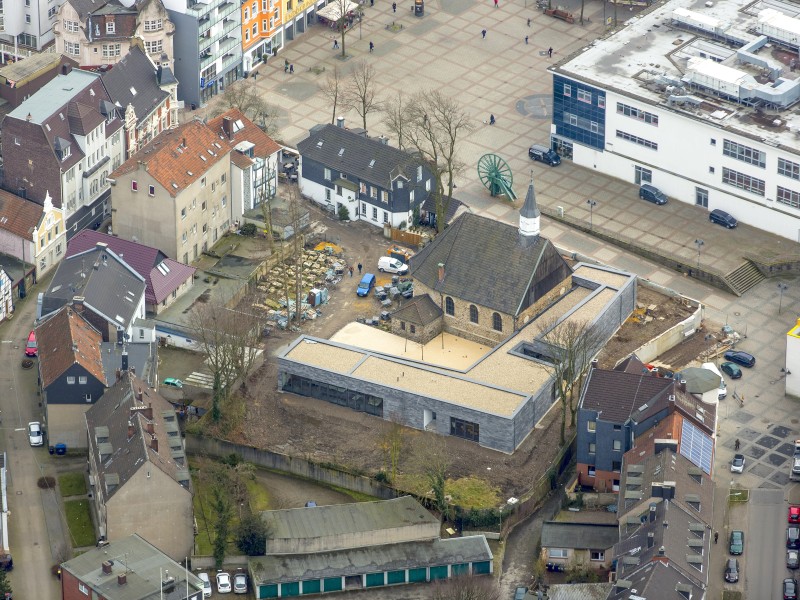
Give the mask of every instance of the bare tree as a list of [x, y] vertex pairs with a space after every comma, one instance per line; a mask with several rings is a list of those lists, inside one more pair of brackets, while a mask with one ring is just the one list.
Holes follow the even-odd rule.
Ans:
[[335, 122], [337, 110], [347, 111], [350, 107], [346, 103], [345, 85], [338, 67], [334, 67], [333, 71], [328, 75], [321, 88], [322, 93], [328, 101], [331, 107], [331, 125]]
[[540, 352], [549, 359], [544, 363], [554, 377], [557, 397], [561, 404], [562, 419], [561, 424], [561, 443], [565, 444], [566, 415], [570, 412], [570, 427], [575, 426], [577, 408], [575, 390], [580, 391], [584, 375], [592, 358], [602, 349], [604, 340], [598, 331], [585, 321], [569, 319], [559, 323], [557, 319], [548, 319], [539, 326], [541, 334], [537, 340], [541, 345]]
[[240, 111], [248, 118], [270, 135], [274, 134], [277, 129], [278, 108], [268, 103], [259, 92], [255, 85], [246, 80], [238, 80], [228, 85], [221, 96], [221, 100], [212, 111], [210, 116], [215, 117], [229, 109], [234, 108]]
[[375, 71], [371, 64], [362, 59], [355, 67], [350, 75], [351, 85], [347, 88], [345, 96], [347, 105], [355, 110], [362, 119], [362, 126], [365, 131], [367, 130], [367, 116], [372, 112], [380, 111], [382, 107], [381, 103], [376, 99], [376, 91], [377, 85]]
[[405, 443], [405, 428], [395, 418], [392, 414], [391, 423], [385, 431], [380, 443], [381, 447], [388, 461], [389, 471], [389, 481], [395, 483], [399, 465]]
[[462, 136], [472, 131], [473, 126], [469, 117], [463, 110], [457, 101], [435, 90], [415, 94], [404, 108], [401, 95], [386, 112], [385, 124], [400, 141], [401, 146], [415, 149], [426, 161], [434, 176], [435, 182], [431, 192], [435, 207], [437, 231], [441, 231], [445, 225], [446, 215], [455, 185], [455, 177], [463, 171], [465, 164], [458, 158], [457, 148]]
[[333, 0], [328, 4], [335, 6], [339, 14], [339, 17], [336, 24], [341, 36], [341, 53], [342, 59], [346, 57], [345, 47], [346, 37], [349, 20], [347, 10], [351, 0]]
[[405, 97], [402, 92], [398, 92], [396, 99], [388, 102], [384, 105], [384, 113], [385, 115], [384, 122], [397, 137], [399, 149], [404, 149], [405, 141], [404, 129], [408, 117], [407, 112], [407, 103]]
[[490, 576], [482, 576], [464, 575], [445, 580], [439, 580], [434, 584], [432, 598], [434, 600], [500, 600], [501, 594], [497, 580]]
[[437, 434], [423, 434], [423, 437], [416, 446], [414, 465], [415, 470], [424, 476], [432, 494], [434, 506], [440, 513], [440, 518], [446, 518], [449, 509], [446, 497], [445, 488], [447, 478], [452, 462], [452, 457], [447, 446], [446, 438]]

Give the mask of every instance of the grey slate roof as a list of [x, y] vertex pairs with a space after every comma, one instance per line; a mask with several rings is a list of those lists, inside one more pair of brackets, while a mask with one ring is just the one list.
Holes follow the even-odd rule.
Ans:
[[442, 316], [442, 309], [432, 300], [428, 294], [423, 295], [414, 297], [407, 302], [399, 309], [392, 314], [392, 318], [423, 326], [430, 324]]
[[547, 591], [547, 600], [605, 600], [612, 587], [612, 583], [580, 583], [576, 584], [565, 584], [551, 585]]
[[623, 424], [628, 418], [632, 418], [639, 423], [648, 416], [667, 407], [669, 396], [675, 394], [675, 380], [658, 377], [648, 372], [642, 373], [631, 373], [623, 371], [594, 368], [590, 370], [581, 395], [580, 406], [585, 409], [602, 412], [601, 419], [608, 422]]
[[[150, 465], [161, 470], [183, 487], [191, 493], [191, 482], [188, 477], [188, 466], [175, 410], [171, 404], [151, 389], [140, 379], [124, 371], [121, 379], [115, 382], [85, 414], [89, 445], [89, 452], [95, 456], [98, 467], [96, 492], [108, 501], [142, 468], [149, 469]], [[145, 429], [150, 424], [158, 441], [158, 451], [151, 448], [151, 434]], [[104, 449], [110, 454], [109, 458], [100, 460], [100, 450]], [[116, 487], [110, 489], [106, 486], [110, 479], [116, 481]], [[133, 436], [129, 439], [129, 422], [134, 428]], [[177, 481], [185, 476], [184, 484]], [[136, 398], [141, 391], [141, 399]], [[152, 412], [143, 409], [152, 408]]]
[[60, 263], [43, 299], [42, 314], [46, 315], [69, 303], [75, 296], [83, 296], [86, 307], [114, 322], [125, 330], [136, 316], [136, 309], [145, 291], [145, 280], [108, 248], [95, 247], [84, 252], [64, 259]]
[[[410, 259], [410, 273], [413, 278], [442, 294], [478, 304], [505, 314], [517, 315], [570, 275], [571, 269], [549, 241], [540, 235], [529, 247], [520, 243], [517, 227], [470, 213], [465, 213], [460, 216], [428, 245]], [[445, 277], [439, 282], [438, 267], [440, 263], [444, 264]], [[530, 289], [540, 291], [529, 294]]]
[[[70, 573], [100, 596], [109, 600], [184, 600], [186, 596], [186, 583], [188, 578], [190, 593], [202, 589], [202, 582], [197, 576], [172, 560], [138, 535], [135, 534], [126, 538], [113, 541], [101, 548], [93, 548], [62, 564], [63, 571]], [[160, 582], [164, 571], [169, 571], [170, 576], [175, 578], [175, 587], [171, 590], [162, 592]], [[103, 574], [102, 563], [114, 557], [111, 574]], [[125, 573], [128, 582], [123, 586], [119, 586], [117, 576]]]
[[179, 83], [169, 66], [159, 65], [156, 73], [158, 85], [166, 85]]
[[675, 375], [675, 379], [686, 381], [686, 389], [689, 393], [702, 394], [711, 390], [718, 389], [720, 385], [720, 377], [708, 369], [697, 367], [690, 367]]
[[125, 110], [129, 104], [133, 105], [137, 118], [141, 121], [149, 116], [164, 100], [169, 94], [159, 87], [155, 67], [140, 47], [133, 45], [127, 55], [110, 70], [101, 75], [101, 79], [111, 99]]
[[[445, 222], [449, 225], [459, 212], [469, 212], [470, 210], [468, 206], [455, 198], [451, 197], [448, 202], [445, 195], [441, 201], [447, 203], [445, 214]], [[436, 206], [435, 199], [429, 194], [420, 207], [420, 212], [425, 212], [436, 213]]]
[[358, 532], [376, 531], [439, 522], [410, 495], [390, 500], [315, 507], [266, 511], [262, 513], [262, 519], [267, 523], [272, 539], [316, 538], [326, 536], [346, 535]]
[[254, 557], [248, 563], [255, 585], [268, 583], [318, 579], [422, 567], [492, 560], [492, 553], [483, 535], [429, 541], [377, 546], [332, 552], [300, 555], [278, 555]]
[[524, 218], [531, 218], [540, 217], [541, 214], [538, 208], [536, 201], [533, 179], [531, 178], [525, 200], [522, 208], [519, 214]]
[[[298, 144], [298, 150], [303, 157], [309, 158], [334, 170], [343, 172], [366, 182], [372, 183], [386, 189], [391, 189], [391, 181], [403, 175], [406, 180], [416, 179], [416, 167], [422, 163], [418, 156], [393, 147], [376, 140], [365, 137], [344, 128], [329, 124], [314, 127], [309, 136]], [[369, 166], [374, 159], [374, 165]]]
[[619, 533], [617, 525], [558, 522], [543, 522], [541, 537], [541, 545], [545, 548], [556, 548], [606, 550], [614, 546], [619, 540]]
[[[129, 368], [134, 368], [137, 378], [151, 384], [156, 384], [151, 378], [155, 373], [154, 366], [157, 360], [157, 344], [139, 343], [128, 343], [124, 348], [128, 355], [128, 362]], [[116, 370], [121, 368], [121, 360], [123, 347], [115, 342], [100, 342], [102, 364], [106, 382], [114, 383]], [[136, 318], [136, 324], [143, 319]]]

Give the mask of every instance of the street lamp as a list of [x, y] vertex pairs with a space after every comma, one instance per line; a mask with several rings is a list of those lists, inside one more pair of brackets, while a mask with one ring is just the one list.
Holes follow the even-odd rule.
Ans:
[[782, 306], [782, 298], [784, 291], [788, 290], [788, 285], [784, 283], [778, 283], [777, 286], [779, 290], [780, 295], [779, 298], [779, 314], [781, 314]]
[[593, 210], [596, 205], [597, 207], [597, 201], [596, 201], [592, 199], [587, 199], [586, 203], [589, 205], [590, 209], [590, 230], [594, 229], [593, 228]]
[[697, 265], [698, 271], [700, 268], [701, 254], [701, 250], [705, 243], [704, 240], [700, 239], [696, 239], [694, 242], [695, 246], [696, 244], [698, 254], [697, 261]]

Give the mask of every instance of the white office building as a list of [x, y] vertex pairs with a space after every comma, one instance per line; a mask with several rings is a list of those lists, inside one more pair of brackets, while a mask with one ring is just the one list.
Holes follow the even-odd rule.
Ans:
[[800, 68], [800, 6], [780, 0], [768, 4], [737, 0], [701, 4], [688, 0], [672, 0], [630, 20], [621, 31], [597, 41], [553, 68], [553, 103], [552, 146], [575, 163], [637, 184], [652, 183], [673, 199], [731, 213], [740, 221], [800, 242]]
[[57, 19], [58, 9], [64, 0], [0, 0], [0, 43], [8, 44], [13, 54], [15, 45], [18, 54], [25, 57], [30, 50], [39, 51], [54, 39], [53, 26]]

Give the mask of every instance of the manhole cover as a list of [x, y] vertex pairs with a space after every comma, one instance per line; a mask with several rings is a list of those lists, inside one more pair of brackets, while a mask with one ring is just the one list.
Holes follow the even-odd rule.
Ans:
[[518, 113], [524, 116], [536, 119], [552, 119], [552, 96], [548, 94], [535, 94], [523, 98], [517, 101], [516, 105], [516, 109]]

